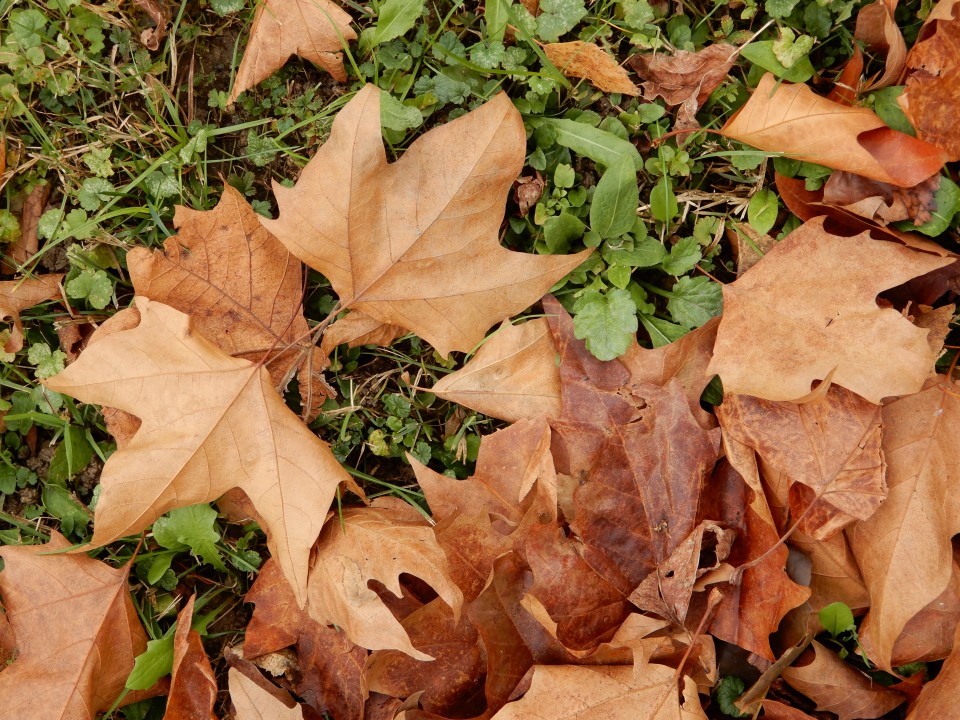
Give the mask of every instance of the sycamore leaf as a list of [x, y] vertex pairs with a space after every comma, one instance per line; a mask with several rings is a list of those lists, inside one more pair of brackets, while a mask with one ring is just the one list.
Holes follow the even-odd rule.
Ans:
[[214, 500], [230, 489], [238, 486], [249, 496], [265, 525], [269, 546], [302, 603], [306, 593], [308, 555], [340, 483], [359, 490], [329, 450], [285, 405], [266, 370], [242, 359], [229, 357], [195, 332], [188, 316], [159, 303], [137, 298], [140, 323], [132, 329], [113, 333], [90, 345], [76, 362], [46, 382], [47, 387], [87, 402], [108, 405], [132, 413], [143, 421], [133, 440], [110, 457], [103, 470], [92, 543], [95, 547], [140, 531], [170, 509]]
[[936, 678], [925, 684], [916, 702], [913, 706], [907, 720], [940, 720], [951, 716], [960, 704], [960, 624], [958, 624], [954, 635], [953, 652], [946, 660]]
[[369, 580], [378, 580], [398, 598], [402, 595], [399, 579], [400, 573], [409, 573], [427, 582], [453, 611], [455, 620], [459, 619], [463, 598], [461, 591], [450, 581], [445, 557], [428, 525], [406, 519], [408, 515], [388, 508], [372, 507], [346, 510], [327, 524], [316, 546], [316, 559], [311, 570], [308, 592], [310, 616], [319, 623], [336, 625], [356, 644], [369, 649], [397, 649], [419, 660], [433, 659], [412, 645], [406, 632], [374, 590], [368, 587]]
[[440, 379], [430, 390], [439, 396], [496, 418], [510, 422], [533, 418], [543, 413], [552, 418], [560, 414], [560, 388], [559, 371], [555, 362], [556, 350], [546, 321], [541, 317], [521, 323], [513, 324], [505, 321], [498, 330], [491, 335], [463, 368]]
[[128, 267], [136, 294], [164, 303], [190, 315], [198, 332], [228, 354], [257, 362], [269, 352], [272, 356], [268, 367], [275, 384], [282, 389], [295, 368], [299, 370], [299, 383], [308, 421], [314, 417], [325, 397], [322, 381], [314, 373], [312, 347], [308, 337], [309, 328], [302, 312], [302, 266], [259, 222], [257, 215], [239, 192], [226, 184], [220, 200], [214, 210], [203, 212], [177, 206], [173, 225], [180, 231], [166, 240], [162, 252], [140, 247], [132, 249], [127, 255]]
[[939, 171], [945, 160], [943, 152], [935, 146], [889, 128], [870, 109], [843, 105], [818, 96], [804, 84], [778, 84], [775, 77], [768, 73], [761, 80], [750, 99], [719, 131], [723, 135], [768, 152], [779, 152], [789, 157], [853, 173], [902, 187], [913, 186]]
[[261, 220], [299, 259], [328, 277], [344, 306], [360, 311], [382, 323], [400, 326], [425, 338], [444, 356], [452, 350], [471, 351], [490, 326], [536, 302], [559, 278], [580, 264], [590, 251], [571, 256], [540, 256], [511, 252], [499, 245], [498, 234], [508, 193], [524, 162], [525, 136], [522, 118], [505, 94], [500, 94], [476, 110], [427, 133], [412, 144], [399, 161], [388, 165], [381, 137], [379, 90], [368, 84], [337, 115], [330, 137], [304, 170], [295, 188], [273, 187], [281, 213], [277, 220]]
[[210, 662], [204, 650], [199, 633], [191, 628], [194, 605], [196, 596], [192, 596], [178, 616], [174, 645], [173, 665], [170, 690], [167, 702], [167, 708], [163, 720], [217, 720], [213, 710], [217, 698], [217, 684]]
[[882, 668], [890, 670], [894, 645], [909, 621], [948, 587], [953, 571], [953, 557], [950, 538], [960, 530], [960, 513], [953, 487], [960, 481], [960, 458], [954, 436], [960, 417], [960, 402], [956, 385], [941, 377], [930, 381], [921, 392], [899, 398], [883, 408], [884, 438], [883, 448], [887, 464], [888, 498], [870, 519], [855, 526], [849, 532], [850, 542], [871, 598], [870, 611], [860, 632], [868, 636], [873, 651], [870, 658]]
[[726, 392], [747, 394], [771, 400], [797, 401], [809, 394], [813, 380], [833, 381], [874, 403], [888, 396], [917, 392], [933, 368], [934, 357], [926, 339], [927, 331], [916, 328], [895, 309], [877, 307], [877, 293], [948, 264], [953, 260], [920, 253], [892, 243], [871, 240], [867, 232], [852, 238], [833, 235], [824, 230], [822, 217], [807, 222], [771, 249], [759, 262], [736, 281], [723, 286], [724, 310], [709, 371], [719, 374]]
[[232, 104], [241, 93], [261, 82], [283, 66], [291, 55], [295, 54], [326, 70], [339, 82], [346, 82], [341, 50], [347, 42], [356, 39], [356, 34], [350, 26], [352, 18], [331, 0], [265, 0], [257, 6], [250, 34], [229, 100]]
[[5, 546], [0, 551], [4, 564], [0, 577], [0, 592], [7, 617], [15, 635], [19, 652], [14, 662], [0, 671], [0, 695], [3, 699], [3, 715], [20, 720], [93, 720], [119, 697], [137, 656], [146, 649], [146, 636], [127, 588], [128, 566], [116, 569], [81, 554], [45, 554], [71, 547], [66, 539], [55, 531], [46, 545]]
[[840, 533], [829, 539], [818, 541], [796, 531], [790, 536], [790, 543], [809, 557], [811, 562], [811, 576], [809, 586], [812, 593], [809, 602], [812, 610], [817, 611], [835, 602], [841, 602], [853, 610], [866, 609], [870, 603], [869, 594], [845, 534]]
[[530, 689], [520, 700], [509, 703], [493, 716], [494, 720], [693, 720], [706, 717], [698, 700], [696, 686], [689, 678], [684, 677], [682, 691], [678, 690], [674, 668], [649, 662], [635, 670], [630, 666], [586, 667], [563, 665], [555, 666], [535, 665]]
[[60, 298], [62, 293], [60, 286], [64, 274], [49, 274], [41, 276], [19, 280], [0, 282], [0, 320], [9, 320], [13, 323], [9, 335], [2, 347], [4, 353], [15, 353], [23, 347], [23, 327], [19, 317], [20, 312], [41, 302]]
[[303, 713], [300, 706], [289, 707], [272, 695], [261, 688], [237, 669], [231, 668], [228, 675], [230, 697], [235, 710], [235, 720], [303, 720]]
[[340, 319], [324, 332], [320, 347], [320, 363], [325, 367], [329, 365], [329, 355], [339, 344], [346, 344], [351, 348], [369, 344], [380, 346], [388, 346], [405, 332], [403, 328], [395, 325], [385, 324], [359, 311], [353, 311]]
[[639, 95], [638, 89], [629, 78], [628, 74], [613, 58], [597, 45], [580, 41], [562, 43], [548, 43], [543, 46], [543, 50], [549, 60], [566, 76], [584, 78], [600, 90], [610, 93], [618, 93], [634, 96]]

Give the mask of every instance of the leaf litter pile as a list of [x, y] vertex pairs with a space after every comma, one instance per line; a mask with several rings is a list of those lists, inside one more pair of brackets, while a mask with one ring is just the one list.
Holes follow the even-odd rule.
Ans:
[[[0, 687], [4, 717], [80, 719], [164, 693], [168, 720], [212, 718], [229, 706], [234, 718], [544, 718], [687, 720], [710, 717], [937, 719], [955, 717], [960, 701], [960, 570], [951, 538], [960, 531], [960, 383], [936, 369], [952, 319], [959, 267], [956, 254], [894, 223], [908, 219], [920, 225], [936, 214], [940, 171], [958, 156], [950, 82], [960, 24], [940, 3], [911, 52], [888, 42], [887, 71], [907, 79], [901, 102], [917, 136], [890, 129], [872, 111], [851, 104], [848, 89], [862, 80], [854, 57], [829, 97], [766, 74], [745, 106], [718, 132], [752, 147], [836, 170], [822, 189], [777, 173], [777, 189], [801, 224], [779, 242], [752, 230], [740, 240], [738, 278], [722, 286], [723, 312], [673, 342], [648, 350], [636, 341], [637, 324], [616, 330], [613, 292], [594, 310], [601, 333], [574, 319], [550, 291], [592, 253], [528, 255], [500, 245], [506, 203], [524, 166], [526, 139], [522, 117], [506, 94], [425, 133], [391, 164], [381, 138], [381, 93], [368, 85], [341, 108], [328, 139], [292, 186], [274, 186], [279, 218], [263, 219], [230, 185], [210, 212], [179, 208], [164, 250], [132, 249], [126, 257], [136, 301], [100, 325], [67, 368], [43, 381], [46, 389], [101, 407], [118, 447], [102, 468], [91, 546], [100, 547], [150, 529], [160, 542], [164, 513], [216, 501], [232, 522], [256, 521], [267, 534], [270, 556], [245, 599], [254, 609], [242, 643], [223, 649], [230, 672], [217, 678], [201, 642], [204, 620], [191, 597], [168, 639], [173, 673], [144, 669], [148, 638], [126, 584], [129, 572], [79, 553], [56, 531], [48, 544], [1, 548]], [[506, 423], [482, 439], [474, 474], [460, 481], [409, 457], [429, 511], [386, 496], [370, 501], [327, 445], [308, 428], [331, 391], [322, 378], [336, 346], [387, 345], [411, 332], [441, 353], [474, 352], [469, 361], [428, 390]], [[577, 41], [543, 47], [556, 67], [603, 90], [664, 99], [690, 129], [700, 104], [733, 65], [733, 46], [634, 58], [642, 89], [600, 47]], [[344, 12], [330, 3], [312, 4], [320, 19], [291, 14], [306, 3], [266, 3], [258, 11], [232, 97], [265, 78], [296, 52], [343, 80], [342, 43], [355, 39]], [[606, 156], [591, 220], [612, 238], [632, 228], [638, 204], [634, 158]], [[61, 275], [49, 274], [0, 286], [8, 354], [23, 347], [20, 311], [60, 296]], [[302, 314], [303, 265], [327, 277], [340, 302], [321, 323]], [[881, 1], [865, 8], [863, 34], [890, 32]], [[303, 417], [290, 410], [280, 391], [297, 376]], [[723, 402], [701, 402], [719, 377]], [[384, 18], [366, 33], [390, 33]], [[533, 305], [535, 316], [510, 322]]]

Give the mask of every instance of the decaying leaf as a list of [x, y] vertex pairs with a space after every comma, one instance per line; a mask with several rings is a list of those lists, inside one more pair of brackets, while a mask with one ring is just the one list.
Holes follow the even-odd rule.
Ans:
[[500, 246], [498, 236], [506, 198], [523, 164], [526, 141], [521, 116], [504, 93], [477, 109], [426, 134], [413, 143], [398, 162], [388, 165], [381, 137], [379, 90], [368, 84], [338, 113], [329, 139], [308, 164], [294, 188], [273, 187], [281, 213], [277, 220], [261, 220], [299, 259], [328, 277], [343, 306], [358, 310], [384, 324], [400, 326], [425, 338], [444, 356], [452, 350], [471, 351], [489, 327], [535, 303], [560, 277], [580, 264], [590, 251], [571, 256], [540, 256], [511, 252]]
[[856, 214], [884, 225], [895, 221], [910, 220], [918, 226], [928, 222], [937, 208], [935, 194], [940, 185], [942, 177], [939, 173], [909, 188], [902, 188], [843, 171], [835, 171], [823, 187], [823, 202], [842, 207]]
[[137, 656], [145, 650], [147, 638], [129, 594], [127, 582], [129, 566], [116, 569], [84, 555], [44, 553], [66, 549], [72, 544], [54, 531], [48, 544], [40, 545], [6, 546], [0, 549], [5, 568], [0, 573], [0, 596], [17, 641], [18, 653], [14, 662], [0, 671], [0, 695], [3, 699], [3, 714], [23, 720], [94, 720], [98, 713], [112, 706], [120, 695]]
[[604, 92], [625, 94], [631, 96], [639, 95], [638, 89], [630, 79], [626, 71], [615, 60], [596, 44], [579, 41], [561, 43], [548, 43], [543, 46], [543, 50], [549, 60], [565, 75], [569, 77], [585, 78], [596, 87]]
[[11, 324], [10, 333], [3, 345], [3, 353], [15, 353], [23, 347], [23, 326], [19, 316], [21, 311], [47, 300], [59, 299], [62, 295], [61, 283], [64, 276], [58, 273], [12, 281], [0, 281], [0, 320], [9, 320]]
[[193, 595], [178, 615], [178, 623], [174, 641], [174, 652], [171, 683], [164, 720], [217, 720], [213, 711], [217, 696], [217, 684], [210, 662], [204, 650], [199, 633], [191, 629], [195, 597]]
[[908, 622], [948, 587], [953, 571], [953, 555], [950, 538], [960, 530], [960, 514], [953, 488], [960, 479], [960, 458], [954, 436], [960, 417], [960, 397], [956, 385], [940, 377], [929, 381], [921, 392], [896, 399], [883, 408], [884, 438], [883, 448], [887, 463], [888, 498], [874, 516], [850, 529], [847, 535], [871, 596], [870, 611], [861, 629], [861, 634], [868, 636], [873, 652], [871, 659], [882, 668], [889, 670], [894, 646]]
[[546, 320], [538, 318], [514, 325], [506, 322], [488, 338], [477, 352], [463, 368], [444, 377], [433, 386], [432, 391], [443, 398], [508, 422], [534, 418], [542, 413], [549, 417], [557, 417], [561, 412], [559, 371], [555, 362], [556, 351]]
[[346, 82], [346, 76], [341, 52], [346, 43], [356, 39], [356, 34], [350, 26], [352, 18], [331, 0], [266, 0], [257, 7], [250, 34], [229, 100], [232, 104], [242, 92], [258, 84], [283, 66], [291, 55], [295, 54], [326, 70], [339, 82]]
[[231, 668], [228, 675], [230, 697], [235, 710], [235, 720], [304, 720], [302, 709], [298, 706], [291, 707], [282, 703], [275, 697], [261, 688], [254, 682], [236, 669]]
[[880, 77], [866, 84], [863, 91], [880, 89], [896, 83], [904, 68], [907, 56], [906, 45], [899, 27], [894, 17], [897, 0], [877, 0], [862, 7], [857, 16], [854, 38], [865, 44], [870, 51], [882, 54], [885, 58], [885, 67]]
[[142, 530], [171, 508], [213, 501], [233, 486], [242, 488], [265, 523], [271, 555], [278, 561], [301, 603], [306, 597], [308, 555], [340, 483], [361, 492], [330, 451], [285, 405], [266, 370], [242, 359], [229, 357], [194, 331], [191, 319], [170, 307], [138, 297], [139, 324], [135, 328], [113, 333], [90, 345], [76, 362], [46, 382], [48, 387], [87, 402], [108, 405], [136, 415], [143, 422], [133, 439], [104, 465], [91, 543], [97, 546]]
[[308, 596], [310, 617], [323, 624], [335, 624], [356, 644], [369, 649], [397, 649], [419, 660], [433, 659], [411, 645], [407, 633], [368, 584], [371, 579], [380, 580], [397, 598], [402, 595], [399, 579], [400, 573], [409, 573], [427, 582], [453, 611], [455, 620], [459, 618], [463, 597], [461, 591], [450, 581], [444, 554], [426, 522], [409, 521], [409, 516], [386, 508], [345, 509], [340, 516], [328, 522], [317, 544], [315, 561], [311, 570]]
[[268, 370], [281, 393], [296, 367], [299, 371], [299, 383], [308, 421], [315, 417], [326, 395], [313, 360], [313, 348], [302, 310], [302, 265], [259, 223], [258, 216], [237, 190], [226, 184], [218, 205], [211, 211], [201, 212], [178, 206], [173, 220], [178, 233], [165, 241], [163, 252], [137, 247], [127, 254], [128, 267], [136, 294], [161, 302], [190, 315], [198, 332], [228, 354], [256, 362], [269, 355]]
[[168, 24], [170, 20], [170, 9], [160, 0], [134, 0], [135, 4], [143, 10], [151, 19], [156, 27], [144, 29], [140, 35], [140, 41], [148, 50], [155, 51], [159, 48], [160, 42], [166, 37]]
[[761, 80], [750, 99], [719, 131], [723, 135], [763, 150], [853, 173], [901, 187], [912, 187], [940, 171], [946, 159], [944, 153], [936, 146], [888, 128], [870, 109], [843, 105], [817, 95], [805, 85], [780, 83], [769, 72]]
[[808, 395], [815, 380], [835, 382], [876, 404], [885, 397], [916, 392], [933, 369], [934, 358], [926, 341], [926, 332], [915, 327], [895, 310], [878, 308], [876, 294], [953, 261], [872, 239], [866, 233], [852, 238], [832, 235], [824, 230], [823, 219], [813, 219], [791, 233], [737, 281], [723, 286], [724, 307], [709, 372], [719, 373], [726, 392], [747, 394], [771, 400], [797, 401]]

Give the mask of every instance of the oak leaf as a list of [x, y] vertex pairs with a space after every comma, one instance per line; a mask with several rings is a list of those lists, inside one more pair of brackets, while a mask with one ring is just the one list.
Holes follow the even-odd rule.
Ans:
[[308, 555], [340, 483], [361, 493], [330, 451], [285, 405], [266, 370], [245, 360], [230, 357], [195, 332], [188, 316], [159, 303], [138, 297], [139, 325], [92, 342], [77, 361], [46, 382], [48, 387], [87, 402], [113, 406], [139, 417], [143, 423], [131, 441], [108, 460], [101, 476], [102, 491], [96, 510], [92, 545], [99, 546], [141, 530], [172, 508], [213, 501], [230, 489], [238, 486], [249, 496], [264, 523], [272, 556], [278, 561], [300, 602], [306, 597]]
[[507, 96], [501, 93], [477, 109], [420, 137], [397, 162], [388, 165], [381, 137], [379, 90], [368, 84], [338, 113], [329, 139], [307, 165], [294, 188], [273, 185], [280, 212], [277, 220], [261, 220], [298, 258], [330, 279], [343, 307], [358, 310], [384, 324], [400, 326], [426, 339], [444, 356], [452, 350], [471, 351], [489, 327], [535, 303], [559, 278], [580, 264], [590, 251], [571, 256], [539, 256], [509, 251], [499, 245], [498, 234], [508, 193], [524, 162], [526, 142], [522, 118]]
[[763, 259], [736, 281], [723, 286], [724, 306], [712, 360], [707, 370], [720, 375], [725, 391], [772, 400], [798, 401], [809, 394], [813, 380], [832, 381], [877, 404], [884, 397], [917, 392], [933, 368], [934, 358], [926, 339], [927, 331], [916, 328], [893, 308], [880, 309], [875, 295], [919, 275], [950, 264], [952, 260], [918, 252], [886, 242], [870, 240], [867, 233], [851, 238], [832, 235], [824, 230], [822, 218], [806, 222], [768, 252]]
[[565, 75], [569, 77], [585, 78], [593, 85], [604, 92], [625, 94], [631, 96], [639, 95], [639, 90], [630, 79], [626, 71], [618, 64], [616, 60], [596, 44], [579, 41], [561, 43], [548, 43], [543, 46], [543, 50], [549, 60]]
[[870, 659], [889, 672], [895, 644], [909, 621], [943, 592], [951, 581], [954, 561], [950, 538], [960, 530], [960, 508], [952, 489], [960, 480], [960, 458], [954, 436], [956, 425], [960, 420], [960, 401], [956, 385], [941, 377], [929, 381], [921, 392], [896, 399], [883, 407], [884, 439], [883, 447], [887, 463], [888, 499], [872, 517], [848, 530], [848, 537], [871, 597], [870, 611], [861, 629], [861, 635], [867, 636], [874, 651]]
[[291, 55], [295, 54], [326, 70], [339, 82], [347, 81], [341, 51], [348, 41], [356, 40], [356, 34], [350, 26], [352, 18], [335, 3], [330, 0], [266, 0], [257, 7], [250, 31], [249, 39], [229, 99], [231, 105], [242, 92], [258, 84], [283, 66]]
[[178, 622], [174, 640], [174, 650], [171, 683], [164, 720], [217, 720], [213, 711], [217, 696], [217, 684], [210, 662], [204, 650], [199, 633], [191, 628], [195, 596], [191, 598], [178, 615]]
[[71, 543], [54, 531], [48, 544], [40, 545], [6, 546], [0, 549], [5, 568], [0, 574], [0, 595], [18, 645], [18, 657], [0, 672], [0, 695], [3, 699], [3, 715], [20, 720], [92, 720], [114, 703], [121, 694], [136, 657], [146, 649], [146, 636], [128, 590], [129, 565], [116, 569], [81, 554], [46, 554], [67, 549]]
[[779, 83], [769, 72], [763, 77], [749, 100], [720, 130], [720, 134], [768, 152], [779, 152], [789, 157], [853, 173], [901, 187], [911, 187], [938, 173], [945, 161], [945, 154], [936, 146], [889, 128], [870, 109], [843, 105], [817, 95], [805, 85]]
[[215, 209], [204, 212], [177, 206], [173, 222], [179, 233], [166, 239], [162, 252], [136, 247], [127, 254], [128, 269], [137, 294], [168, 305], [190, 315], [198, 332], [228, 354], [257, 363], [269, 353], [273, 356], [267, 366], [275, 384], [282, 392], [294, 369], [299, 370], [299, 385], [307, 421], [315, 417], [326, 395], [315, 364], [308, 324], [302, 314], [302, 265], [259, 223], [258, 216], [238, 191], [227, 184]]
[[0, 282], [0, 320], [12, 322], [10, 332], [2, 347], [4, 353], [15, 353], [23, 347], [23, 326], [19, 316], [20, 312], [46, 300], [59, 299], [62, 295], [61, 283], [64, 274], [50, 274], [19, 280]]
[[228, 678], [230, 697], [235, 710], [234, 720], [304, 720], [303, 712], [300, 706], [289, 707], [272, 695], [261, 688], [237, 669], [231, 668], [228, 674]]
[[432, 660], [430, 656], [416, 649], [401, 625], [392, 615], [375, 591], [368, 587], [368, 581], [378, 580], [398, 598], [403, 594], [398, 578], [404, 572], [427, 582], [453, 611], [455, 620], [459, 619], [463, 595], [450, 579], [444, 554], [427, 523], [410, 521], [407, 515], [389, 508], [372, 507], [346, 510], [327, 524], [316, 545], [316, 558], [311, 569], [308, 592], [308, 610], [311, 617], [321, 624], [335, 624], [357, 645], [370, 649], [397, 649], [419, 660]]

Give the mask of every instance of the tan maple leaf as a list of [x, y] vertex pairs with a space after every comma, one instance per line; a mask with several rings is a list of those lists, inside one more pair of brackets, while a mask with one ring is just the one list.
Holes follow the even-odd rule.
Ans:
[[162, 253], [138, 246], [127, 254], [128, 267], [135, 293], [171, 306], [191, 316], [197, 330], [227, 354], [257, 362], [270, 353], [268, 368], [275, 383], [282, 392], [294, 369], [299, 369], [299, 383], [306, 420], [313, 420], [327, 396], [319, 375], [307, 324], [302, 312], [302, 265], [259, 222], [257, 214], [237, 190], [227, 184], [215, 209], [203, 213], [178, 205], [173, 222], [179, 232], [165, 241]]
[[331, 0], [265, 0], [257, 6], [248, 41], [228, 102], [232, 104], [242, 92], [258, 84], [278, 70], [295, 54], [326, 70], [339, 82], [346, 82], [346, 75], [342, 58], [342, 50], [346, 43], [358, 37], [350, 25], [353, 18]]
[[463, 595], [450, 579], [444, 554], [426, 521], [411, 520], [410, 508], [371, 507], [344, 510], [339, 517], [328, 522], [316, 546], [316, 558], [311, 570], [308, 592], [308, 610], [312, 618], [322, 624], [333, 624], [342, 629], [353, 642], [368, 649], [397, 649], [419, 660], [431, 660], [430, 656], [414, 648], [406, 632], [374, 590], [368, 588], [368, 580], [378, 580], [397, 597], [403, 595], [398, 576], [408, 573], [427, 582], [453, 611], [455, 620], [459, 619]]
[[396, 163], [388, 164], [381, 136], [379, 90], [368, 84], [338, 113], [329, 139], [308, 164], [294, 188], [273, 185], [280, 212], [278, 219], [261, 221], [295, 255], [329, 279], [345, 308], [358, 310], [384, 324], [399, 326], [420, 335], [446, 356], [451, 350], [471, 351], [480, 341], [489, 327], [535, 303], [558, 279], [581, 263], [590, 250], [571, 256], [542, 256], [512, 252], [500, 246], [498, 235], [508, 194], [524, 162], [526, 143], [522, 117], [503, 92], [477, 109], [420, 137]]
[[263, 689], [236, 668], [230, 668], [228, 675], [230, 697], [235, 710], [235, 720], [303, 720], [303, 712], [299, 705], [288, 706]]
[[610, 93], [618, 93], [634, 96], [639, 95], [639, 90], [630, 79], [626, 71], [615, 59], [596, 44], [579, 41], [561, 43], [548, 43], [543, 46], [543, 50], [549, 60], [566, 76], [584, 78], [600, 90]]
[[129, 565], [116, 569], [84, 555], [58, 553], [72, 544], [54, 531], [48, 544], [0, 547], [5, 569], [0, 574], [0, 597], [16, 638], [19, 653], [13, 663], [0, 671], [0, 695], [3, 699], [2, 715], [20, 720], [92, 720], [113, 704], [121, 694], [136, 657], [146, 649], [146, 636], [128, 590]]
[[217, 699], [217, 684], [209, 659], [204, 650], [200, 634], [191, 628], [196, 595], [193, 595], [178, 615], [177, 626], [174, 639], [173, 660], [170, 691], [163, 720], [217, 720], [213, 710]]
[[876, 294], [919, 275], [950, 264], [952, 259], [916, 252], [893, 243], [871, 240], [867, 232], [855, 237], [833, 236], [823, 228], [823, 217], [809, 221], [781, 241], [737, 281], [723, 286], [724, 306], [712, 359], [707, 372], [719, 374], [726, 392], [744, 394], [771, 400], [798, 401], [809, 394], [813, 380], [832, 381], [877, 404], [885, 397], [916, 392], [933, 369], [935, 359], [926, 339], [928, 331], [917, 328], [895, 310], [878, 308]]
[[340, 483], [360, 492], [330, 451], [286, 406], [265, 369], [248, 361], [228, 356], [194, 331], [190, 317], [162, 304], [138, 297], [139, 325], [91, 343], [79, 359], [46, 383], [48, 387], [87, 402], [113, 406], [139, 417], [143, 423], [131, 441], [108, 459], [101, 477], [102, 492], [97, 506], [92, 544], [98, 546], [143, 529], [171, 508], [213, 501], [233, 487], [244, 489], [265, 524], [271, 555], [278, 561], [301, 603], [306, 595], [308, 555]]
[[43, 301], [57, 299], [62, 296], [61, 283], [64, 277], [62, 273], [57, 273], [11, 281], [0, 282], [0, 320], [9, 320], [12, 326], [9, 335], [3, 343], [3, 353], [15, 353], [23, 347], [23, 326], [19, 316], [20, 312]]

